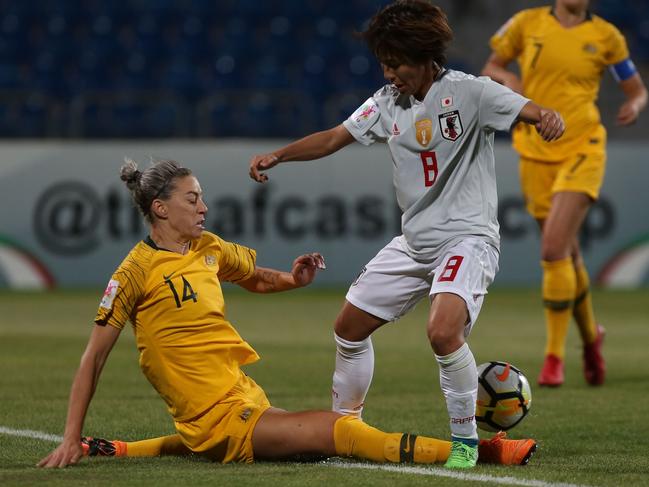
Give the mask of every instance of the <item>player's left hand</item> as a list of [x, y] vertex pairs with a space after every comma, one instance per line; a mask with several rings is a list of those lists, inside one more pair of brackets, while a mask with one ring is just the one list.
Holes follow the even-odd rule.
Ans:
[[305, 254], [298, 257], [294, 260], [291, 273], [297, 286], [302, 287], [311, 283], [314, 279], [318, 269], [325, 269], [326, 267], [323, 256], [319, 253], [308, 253], [310, 254]]
[[616, 124], [622, 126], [627, 126], [633, 124], [637, 119], [639, 115], [639, 110], [636, 103], [633, 103], [632, 101], [628, 101], [622, 104], [617, 114]]
[[546, 109], [541, 109], [541, 114], [540, 121], [535, 124], [536, 129], [539, 135], [547, 142], [556, 140], [562, 136], [565, 130], [565, 124], [561, 115], [557, 111]]
[[249, 176], [256, 181], [262, 183], [266, 182], [268, 179], [268, 175], [264, 172], [270, 169], [279, 163], [279, 157], [271, 152], [266, 154], [259, 154], [252, 157], [249, 163]]
[[63, 468], [72, 465], [77, 464], [82, 457], [83, 459], [83, 451], [79, 441], [63, 441], [55, 450], [41, 460], [37, 465], [37, 467], [46, 468]]

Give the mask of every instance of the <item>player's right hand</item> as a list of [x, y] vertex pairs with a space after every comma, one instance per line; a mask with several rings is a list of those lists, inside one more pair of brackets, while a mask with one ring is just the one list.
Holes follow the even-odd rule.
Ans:
[[63, 468], [67, 466], [77, 464], [79, 460], [83, 457], [83, 451], [80, 442], [70, 442], [64, 441], [52, 452], [41, 460], [37, 465], [38, 467], [47, 468]]
[[294, 260], [291, 272], [296, 285], [299, 287], [305, 286], [311, 283], [315, 278], [317, 270], [327, 269], [323, 257], [320, 253], [314, 252], [315, 253], [305, 254], [298, 257]]
[[639, 115], [640, 110], [634, 100], [628, 100], [621, 106], [618, 112], [616, 120], [617, 125], [624, 126], [633, 125], [631, 124], [635, 123]]
[[544, 141], [548, 142], [556, 140], [562, 136], [565, 130], [565, 123], [561, 115], [557, 111], [546, 109], [541, 109], [540, 121], [535, 124], [536, 129], [538, 133], [543, 139]]
[[261, 154], [253, 156], [250, 161], [249, 168], [249, 174], [251, 178], [258, 182], [262, 183], [268, 180], [268, 176], [260, 171], [265, 171], [273, 167], [279, 163], [279, 159], [274, 153], [268, 153], [266, 154]]

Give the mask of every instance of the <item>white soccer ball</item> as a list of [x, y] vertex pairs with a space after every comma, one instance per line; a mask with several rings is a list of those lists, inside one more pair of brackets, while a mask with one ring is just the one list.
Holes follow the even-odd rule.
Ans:
[[506, 362], [493, 361], [478, 365], [478, 395], [476, 407], [476, 420], [478, 428], [489, 431], [509, 430], [518, 424], [528, 414], [531, 404], [532, 397], [529, 382], [523, 373], [517, 368]]

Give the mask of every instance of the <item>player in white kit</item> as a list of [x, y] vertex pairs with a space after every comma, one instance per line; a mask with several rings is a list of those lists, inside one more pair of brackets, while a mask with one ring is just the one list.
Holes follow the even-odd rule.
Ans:
[[368, 29], [361, 34], [381, 64], [388, 84], [379, 90], [339, 126], [306, 137], [273, 152], [254, 156], [250, 162], [250, 176], [260, 183], [269, 179], [264, 172], [281, 162], [320, 159], [355, 141], [368, 145], [378, 141], [387, 144], [393, 161], [393, 178], [398, 204], [402, 212], [402, 235], [396, 237], [367, 264], [349, 290], [335, 324], [336, 364], [333, 380], [333, 410], [360, 417], [373, 372], [374, 357], [370, 335], [375, 329], [404, 315], [423, 297], [430, 295], [430, 312], [426, 330], [439, 367], [440, 382], [450, 418], [452, 450], [446, 465], [450, 468], [469, 468], [476, 464], [478, 435], [474, 416], [478, 382], [475, 359], [465, 340], [477, 318], [487, 289], [498, 270], [499, 234], [493, 143], [495, 130], [508, 130], [518, 121], [533, 124], [546, 142], [559, 138], [565, 128], [560, 114], [542, 107], [491, 80], [443, 68], [446, 48], [453, 35], [442, 10], [423, 0], [401, 0], [387, 6], [371, 19]]

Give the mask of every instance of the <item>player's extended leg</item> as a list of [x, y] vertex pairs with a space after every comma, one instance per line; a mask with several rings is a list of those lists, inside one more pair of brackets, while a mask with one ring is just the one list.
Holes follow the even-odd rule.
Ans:
[[[452, 443], [445, 441], [421, 436], [399, 433], [385, 433], [351, 416], [344, 416], [330, 411], [290, 413], [272, 407], [264, 413], [253, 431], [253, 448], [257, 459], [276, 459], [302, 457], [307, 455], [328, 456], [336, 455], [349, 456], [381, 462], [403, 462], [430, 463], [446, 461]], [[186, 448], [177, 434], [163, 437], [131, 442], [84, 437], [81, 441], [86, 456], [145, 457], [154, 457], [166, 455], [188, 455], [192, 452]], [[526, 465], [536, 449], [536, 442], [530, 439], [507, 440], [502, 432], [490, 440], [481, 440], [479, 447], [481, 462], [511, 465]]]
[[579, 330], [583, 345], [583, 360], [584, 374], [587, 382], [592, 385], [600, 385], [604, 383], [606, 369], [601, 350], [604, 334], [604, 328], [596, 323], [590, 291], [590, 282], [589, 275], [580, 253], [579, 244], [575, 241], [573, 247], [572, 257], [576, 275], [577, 284], [576, 295], [573, 310], [573, 315]]
[[171, 455], [177, 456], [190, 455], [192, 452], [184, 444], [178, 434], [155, 438], [130, 442], [115, 440], [106, 440], [101, 438], [85, 437], [81, 438], [81, 443], [85, 456], [110, 456], [147, 457], [151, 457]]
[[577, 277], [571, 256], [579, 229], [592, 202], [591, 198], [585, 194], [574, 192], [558, 192], [553, 195], [549, 215], [541, 224], [542, 229], [541, 254], [543, 273], [542, 291], [546, 322], [546, 343], [544, 364], [538, 379], [538, 385], [556, 387], [564, 382], [563, 363], [565, 352], [565, 341], [577, 291]]
[[420, 436], [398, 433], [386, 433], [368, 425], [361, 420], [352, 416], [346, 416], [330, 411], [287, 412], [272, 407], [264, 413], [255, 427], [252, 438], [253, 450], [256, 459], [278, 460], [306, 456], [333, 456], [354, 457], [379, 462], [401, 462], [432, 463], [444, 461], [449, 456], [450, 442]]
[[370, 334], [387, 321], [371, 315], [346, 301], [337, 318], [334, 329], [334, 336], [336, 344], [336, 357], [332, 388], [332, 410], [342, 414], [361, 417], [364, 401], [372, 380], [374, 365], [374, 354]]
[[469, 320], [469, 316], [464, 299], [453, 293], [440, 293], [433, 296], [428, 323], [428, 336], [439, 365], [441, 389], [445, 397], [450, 420], [450, 426], [453, 445], [451, 455], [445, 466], [452, 468], [469, 468], [475, 466], [478, 456], [478, 436], [475, 415], [478, 381], [475, 359], [464, 338], [464, 329]]

